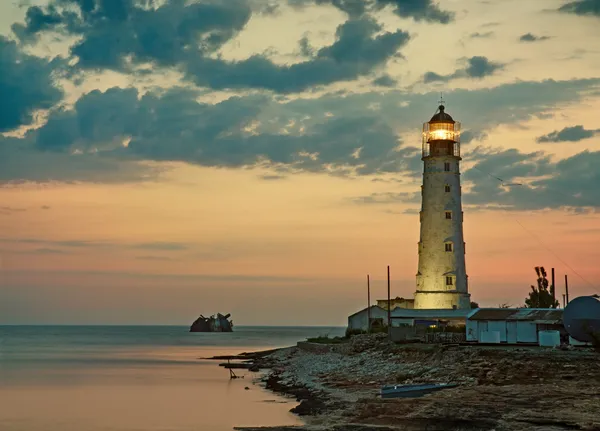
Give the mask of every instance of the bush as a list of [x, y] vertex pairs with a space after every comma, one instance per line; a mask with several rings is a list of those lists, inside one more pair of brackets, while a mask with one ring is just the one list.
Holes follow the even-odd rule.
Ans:
[[[353, 336], [363, 334], [367, 334], [367, 331], [359, 329], [351, 329], [347, 328], [345, 335], [345, 338], [349, 338]], [[372, 327], [370, 333], [374, 334], [375, 333], [386, 333], [388, 332], [387, 325], [382, 326]]]
[[319, 337], [307, 338], [306, 340], [307, 342], [323, 344], [339, 344], [344, 342], [345, 341], [345, 337], [336, 337], [330, 338], [327, 336], [317, 336]]

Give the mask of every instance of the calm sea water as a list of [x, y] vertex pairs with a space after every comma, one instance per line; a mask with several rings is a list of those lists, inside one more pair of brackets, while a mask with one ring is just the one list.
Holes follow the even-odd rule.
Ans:
[[189, 333], [186, 326], [0, 326], [0, 431], [187, 431], [191, 430], [228, 431], [234, 426], [294, 425], [300, 423], [299, 419], [287, 411], [295, 404], [290, 400], [280, 398], [251, 383], [255, 373], [242, 372], [244, 379], [230, 380], [227, 370], [217, 366], [218, 362], [201, 359], [216, 355], [230, 354], [292, 345], [308, 337], [323, 335], [342, 335], [345, 328], [303, 327], [236, 327], [234, 333]]

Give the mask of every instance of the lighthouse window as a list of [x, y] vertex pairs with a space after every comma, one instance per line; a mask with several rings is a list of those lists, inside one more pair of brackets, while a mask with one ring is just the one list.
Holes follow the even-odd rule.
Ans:
[[453, 284], [453, 277], [449, 276], [446, 276], [446, 285], [448, 286], [452, 286]]
[[450, 185], [445, 185], [445, 192], [448, 193], [452, 190], [451, 189]]
[[446, 172], [450, 172], [450, 164], [449, 162], [445, 162], [444, 165], [444, 169]]
[[452, 243], [446, 243], [445, 246], [445, 251], [448, 252], [452, 252], [453, 250]]
[[445, 214], [445, 218], [449, 220], [453, 219], [452, 218], [452, 212], [450, 211], [446, 211]]

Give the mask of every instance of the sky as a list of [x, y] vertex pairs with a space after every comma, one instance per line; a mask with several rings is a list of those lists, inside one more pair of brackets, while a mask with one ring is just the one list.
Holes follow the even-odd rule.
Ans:
[[599, 251], [600, 235], [600, 0], [247, 0], [18, 0], [0, 3], [0, 324], [189, 324], [200, 314], [231, 313], [235, 325], [346, 325], [348, 315], [367, 306], [366, 274], [372, 278], [372, 300], [386, 297], [386, 265], [390, 265], [392, 296], [413, 297], [415, 286], [422, 164], [420, 146], [421, 125], [435, 113], [441, 93], [448, 113], [462, 123], [462, 177], [466, 261], [471, 298], [482, 306], [521, 305], [536, 278], [534, 266], [555, 267], [559, 300], [564, 292], [564, 275], [568, 273], [570, 297], [600, 293]]

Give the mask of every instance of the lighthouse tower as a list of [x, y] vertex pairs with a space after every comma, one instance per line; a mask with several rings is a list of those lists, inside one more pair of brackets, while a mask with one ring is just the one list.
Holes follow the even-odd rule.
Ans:
[[442, 101], [434, 116], [423, 125], [422, 159], [424, 163], [422, 193], [422, 205], [420, 213], [420, 240], [418, 244], [418, 259], [417, 286], [414, 305], [414, 309], [470, 309], [470, 301], [465, 262], [465, 244], [463, 238], [463, 216], [461, 200], [460, 169], [460, 123], [455, 121], [446, 111]]

